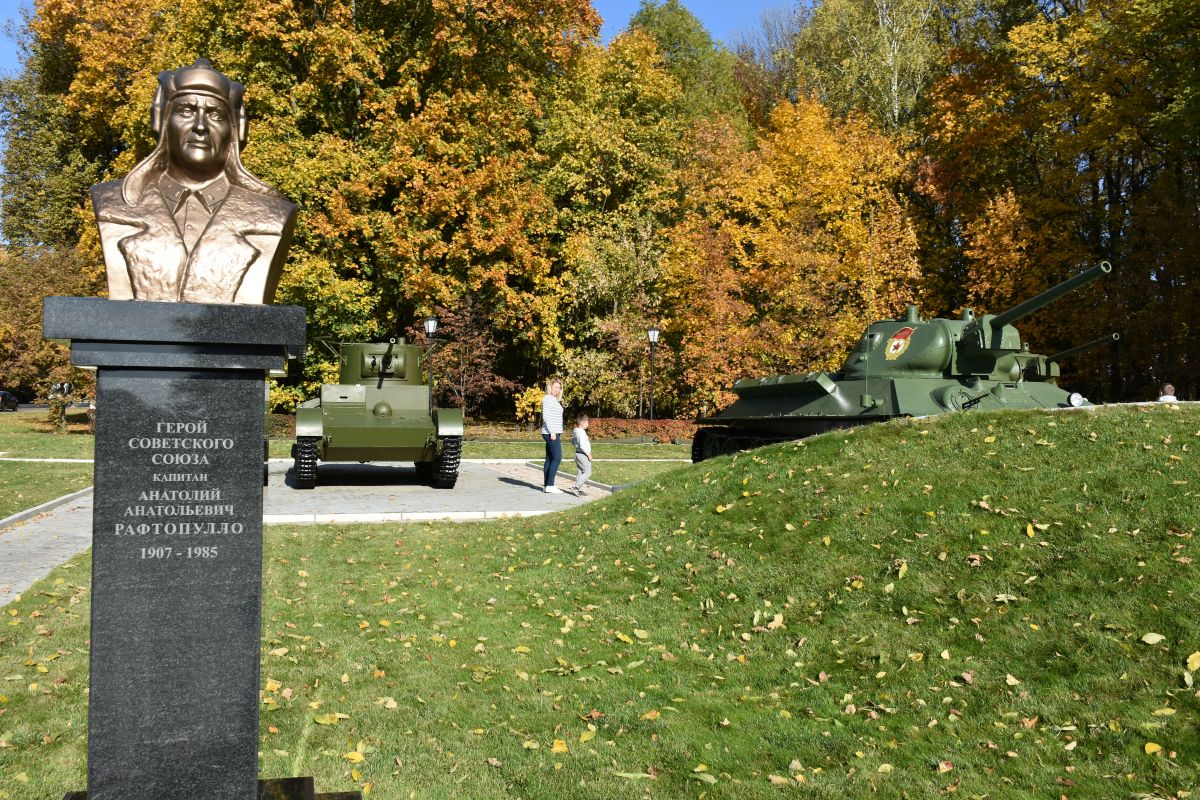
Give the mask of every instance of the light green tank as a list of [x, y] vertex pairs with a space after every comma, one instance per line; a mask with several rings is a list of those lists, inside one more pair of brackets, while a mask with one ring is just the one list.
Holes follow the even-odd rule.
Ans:
[[323, 385], [319, 397], [305, 402], [297, 409], [293, 480], [295, 488], [313, 488], [319, 479], [319, 462], [357, 462], [388, 461], [414, 462], [419, 479], [438, 488], [453, 488], [457, 481], [464, 428], [461, 410], [433, 407], [430, 387], [422, 382], [423, 350], [400, 338], [384, 343], [351, 343], [339, 345], [340, 383]]
[[1117, 333], [1048, 357], [1030, 352], [1011, 323], [1047, 305], [1071, 291], [1111, 272], [1111, 266], [1105, 262], [1001, 314], [977, 317], [968, 308], [959, 319], [922, 319], [913, 305], [901, 319], [871, 323], [840, 371], [776, 376], [738, 381], [732, 388], [738, 399], [717, 415], [696, 420], [701, 427], [693, 438], [692, 457], [694, 463], [718, 455], [901, 416], [923, 416], [970, 410], [1063, 408], [1088, 404], [1085, 398], [1058, 387], [1059, 360], [1119, 339]]

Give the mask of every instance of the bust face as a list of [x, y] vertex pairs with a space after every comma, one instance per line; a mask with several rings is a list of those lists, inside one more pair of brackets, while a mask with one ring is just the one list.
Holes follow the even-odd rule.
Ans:
[[165, 128], [170, 156], [170, 171], [173, 177], [203, 182], [215, 178], [224, 167], [232, 134], [232, 124], [226, 104], [217, 98], [202, 94], [181, 94], [172, 102]]

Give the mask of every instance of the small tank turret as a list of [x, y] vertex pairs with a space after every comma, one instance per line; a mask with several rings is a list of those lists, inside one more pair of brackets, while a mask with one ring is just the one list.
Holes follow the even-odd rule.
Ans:
[[693, 461], [775, 442], [901, 416], [920, 416], [973, 409], [1048, 408], [1082, 406], [1088, 401], [1057, 386], [1060, 360], [1118, 339], [1117, 333], [1051, 356], [1031, 353], [1012, 323], [1112, 271], [1111, 265], [1104, 262], [1000, 314], [977, 316], [967, 308], [958, 319], [921, 319], [916, 306], [909, 306], [902, 318], [871, 323], [838, 373], [821, 372], [740, 380], [732, 388], [738, 399], [718, 415], [697, 420], [701, 426], [693, 440]]
[[452, 488], [457, 480], [463, 432], [462, 411], [433, 406], [431, 387], [421, 379], [426, 355], [420, 347], [406, 343], [404, 338], [393, 338], [384, 343], [343, 343], [338, 346], [339, 383], [322, 385], [319, 397], [302, 403], [297, 410], [296, 442], [293, 448], [294, 463], [293, 484], [296, 488], [312, 489], [318, 482], [318, 461], [337, 462], [401, 461], [414, 463], [418, 479], [440, 488]]

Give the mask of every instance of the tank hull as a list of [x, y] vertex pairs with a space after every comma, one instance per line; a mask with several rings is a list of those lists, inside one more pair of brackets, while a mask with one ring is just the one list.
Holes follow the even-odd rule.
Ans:
[[903, 416], [916, 417], [958, 412], [1064, 408], [1085, 405], [1087, 401], [1058, 387], [1059, 360], [1118, 338], [1115, 334], [1049, 357], [1031, 352], [1011, 323], [1112, 272], [1106, 261], [1000, 314], [986, 314], [977, 318], [971, 309], [964, 309], [960, 319], [923, 319], [912, 305], [900, 319], [871, 322], [839, 372], [786, 375], [738, 381], [732, 388], [738, 399], [718, 415], [696, 421], [701, 425], [693, 444], [694, 462], [719, 454]]
[[740, 382], [733, 387], [739, 398], [721, 413], [696, 420], [700, 427], [693, 441], [693, 461], [781, 442], [901, 417], [916, 417], [965, 411], [995, 411], [1009, 409], [1047, 409], [1072, 407], [1071, 394], [1048, 382], [927, 379], [916, 378], [863, 380], [844, 380], [837, 374], [817, 373], [805, 376], [790, 375]]
[[340, 347], [341, 372], [339, 384], [322, 384], [320, 396], [301, 404], [297, 411], [297, 440], [292, 452], [295, 462], [293, 483], [299, 488], [314, 488], [319, 480], [319, 462], [413, 462], [420, 480], [441, 488], [453, 488], [457, 479], [463, 432], [462, 411], [432, 407], [429, 386], [421, 382], [424, 355], [418, 347], [394, 340], [388, 343], [346, 343]]

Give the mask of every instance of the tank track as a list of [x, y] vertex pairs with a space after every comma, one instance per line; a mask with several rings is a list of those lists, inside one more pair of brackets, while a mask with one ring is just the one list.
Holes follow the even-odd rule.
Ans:
[[725, 428], [713, 427], [699, 429], [693, 437], [691, 456], [693, 464], [722, 455], [731, 455], [739, 452], [795, 439], [791, 436], [772, 436], [737, 433]]
[[299, 437], [293, 449], [294, 462], [293, 477], [293, 486], [298, 489], [313, 489], [317, 483], [317, 459], [318, 439], [314, 437]]
[[454, 487], [457, 481], [461, 457], [462, 436], [449, 436], [442, 439], [442, 451], [432, 464], [433, 468], [432, 487], [442, 489], [450, 489]]

